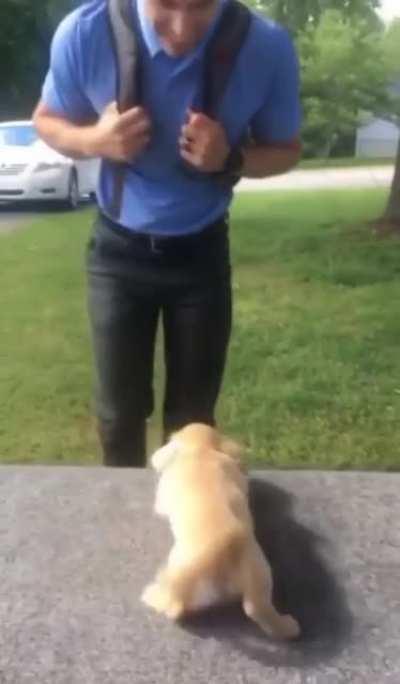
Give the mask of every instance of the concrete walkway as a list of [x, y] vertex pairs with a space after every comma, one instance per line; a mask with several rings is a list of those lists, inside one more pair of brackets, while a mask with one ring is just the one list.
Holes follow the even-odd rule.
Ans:
[[250, 191], [254, 190], [265, 191], [306, 190], [360, 188], [370, 188], [389, 187], [393, 179], [394, 168], [390, 166], [377, 166], [375, 167], [358, 167], [311, 170], [295, 170], [286, 174], [265, 179], [244, 179], [237, 186], [237, 191]]
[[272, 564], [275, 580], [275, 600], [280, 609], [294, 613], [303, 627], [303, 640], [289, 645], [273, 643], [248, 621], [238, 607], [222, 609], [178, 626], [151, 612], [138, 599], [145, 584], [151, 579], [170, 546], [170, 534], [164, 522], [153, 515], [154, 477], [151, 472], [100, 468], [2, 466], [0, 470], [0, 684], [400, 684], [400, 474], [290, 472], [254, 473], [250, 491], [257, 536]]

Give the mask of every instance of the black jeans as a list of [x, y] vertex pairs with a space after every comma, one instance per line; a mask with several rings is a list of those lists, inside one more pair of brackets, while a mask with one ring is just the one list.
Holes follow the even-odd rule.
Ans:
[[231, 293], [228, 226], [224, 217], [192, 237], [155, 238], [131, 233], [99, 213], [87, 250], [88, 290], [88, 309], [91, 326], [96, 374], [96, 412], [105, 465], [120, 466], [144, 466], [146, 461], [146, 419], [153, 412], [153, 361], [157, 323], [161, 313], [163, 321], [166, 382], [163, 410], [164, 436], [192, 421], [215, 424], [214, 411], [222, 379], [231, 326]]

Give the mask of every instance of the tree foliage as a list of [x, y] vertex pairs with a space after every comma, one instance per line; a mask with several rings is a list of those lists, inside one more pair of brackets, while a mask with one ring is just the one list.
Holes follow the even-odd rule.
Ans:
[[[302, 99], [304, 111], [304, 124], [303, 135], [306, 153], [310, 155], [330, 153], [337, 143], [352, 134], [357, 124], [360, 111], [392, 113], [393, 105], [387, 96], [387, 87], [400, 63], [400, 22], [396, 23], [386, 34], [375, 12], [378, 0], [246, 0], [263, 12], [287, 26], [293, 32], [300, 56], [302, 77]], [[55, 26], [64, 14], [78, 4], [80, 0], [0, 0], [0, 114], [4, 116], [28, 116], [36, 102], [47, 67], [50, 39]]]
[[344, 18], [358, 20], [362, 19], [363, 21], [368, 23], [371, 29], [376, 28], [381, 24], [375, 10], [379, 5], [379, 0], [252, 0], [252, 5], [288, 28], [296, 35], [305, 29], [311, 27], [316, 27], [320, 21], [324, 13], [329, 10], [337, 10]]
[[34, 102], [40, 91], [40, 85], [47, 68], [48, 61], [49, 45], [54, 28], [63, 15], [71, 8], [71, 0], [42, 0], [38, 2], [31, 0], [0, 0], [0, 114], [7, 116], [21, 116], [29, 114]]
[[385, 69], [389, 79], [389, 92], [391, 100], [391, 106], [388, 113], [388, 117], [400, 127], [400, 19], [396, 19], [389, 27], [385, 34], [383, 42], [384, 57]]
[[322, 15], [317, 27], [309, 27], [299, 34], [298, 47], [302, 68], [302, 99], [304, 110], [304, 123], [303, 134], [306, 154], [328, 156], [338, 139], [349, 137], [360, 122], [360, 113], [365, 112], [388, 111], [391, 107], [388, 91], [388, 76], [383, 55], [383, 33], [369, 30], [363, 21], [354, 22], [336, 10], [327, 10]]

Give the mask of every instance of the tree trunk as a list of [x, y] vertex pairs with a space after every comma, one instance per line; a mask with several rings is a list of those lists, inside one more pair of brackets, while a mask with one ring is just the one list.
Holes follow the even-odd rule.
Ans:
[[384, 213], [381, 218], [372, 222], [372, 226], [374, 231], [378, 236], [383, 237], [393, 235], [400, 235], [400, 140], [399, 143], [394, 174], [389, 199]]
[[389, 199], [385, 212], [384, 219], [389, 222], [400, 225], [400, 139], [397, 153], [397, 157], [394, 176]]

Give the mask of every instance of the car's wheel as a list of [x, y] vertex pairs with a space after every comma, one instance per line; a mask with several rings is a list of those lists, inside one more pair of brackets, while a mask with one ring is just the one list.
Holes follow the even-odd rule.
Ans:
[[68, 184], [68, 193], [66, 203], [68, 209], [73, 210], [77, 209], [79, 203], [80, 197], [78, 181], [77, 173], [75, 169], [72, 169], [70, 173]]

